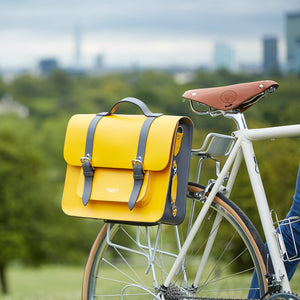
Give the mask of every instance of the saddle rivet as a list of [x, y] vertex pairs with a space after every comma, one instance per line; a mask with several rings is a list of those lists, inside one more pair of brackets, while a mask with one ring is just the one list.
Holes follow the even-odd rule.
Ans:
[[260, 84], [259, 87], [261, 90], [263, 88], [263, 84]]

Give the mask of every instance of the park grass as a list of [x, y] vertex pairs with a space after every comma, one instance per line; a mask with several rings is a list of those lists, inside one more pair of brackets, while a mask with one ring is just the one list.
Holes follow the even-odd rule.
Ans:
[[[81, 293], [82, 279], [84, 270], [84, 266], [65, 266], [51, 265], [37, 268], [16, 266], [9, 268], [8, 273], [9, 294], [5, 296], [0, 295], [0, 299], [7, 300], [81, 300]], [[299, 268], [291, 282], [292, 289], [297, 293], [300, 293], [300, 270]], [[242, 275], [240, 278], [240, 286], [243, 286], [243, 280], [245, 279]]]
[[62, 266], [52, 265], [50, 266], [46, 266], [35, 268], [24, 267], [18, 266], [14, 266], [8, 269], [8, 283], [9, 293], [6, 297], [0, 295], [0, 299], [7, 300], [75, 300], [81, 300], [81, 293], [82, 279], [84, 270], [84, 266]]

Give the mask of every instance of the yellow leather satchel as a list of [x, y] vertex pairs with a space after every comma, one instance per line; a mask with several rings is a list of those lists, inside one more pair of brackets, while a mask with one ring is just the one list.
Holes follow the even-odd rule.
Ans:
[[[66, 133], [64, 149], [64, 156], [67, 166], [62, 203], [62, 209], [66, 214], [74, 216], [103, 219], [109, 221], [142, 224], [150, 224], [159, 223], [178, 224], [182, 222], [185, 216], [186, 204], [186, 196], [193, 127], [192, 122], [189, 118], [180, 116], [172, 116], [152, 113], [142, 101], [134, 98], [125, 98], [114, 105], [112, 109], [107, 113], [74, 115], [69, 121]], [[122, 102], [128, 102], [137, 105], [142, 111], [143, 115], [125, 115], [115, 114], [116, 109]]]

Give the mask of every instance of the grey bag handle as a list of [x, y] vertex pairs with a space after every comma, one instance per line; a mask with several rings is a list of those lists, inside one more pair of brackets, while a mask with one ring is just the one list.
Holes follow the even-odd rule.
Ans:
[[[112, 107], [110, 111], [105, 114], [105, 115], [109, 115], [113, 114], [117, 110], [121, 103], [127, 102], [128, 103], [134, 104], [137, 106], [138, 106], [145, 116], [150, 117], [156, 117], [161, 115], [162, 114], [152, 113], [146, 104], [142, 101], [136, 98], [132, 97], [128, 97], [119, 101]], [[102, 114], [101, 112], [100, 114]]]

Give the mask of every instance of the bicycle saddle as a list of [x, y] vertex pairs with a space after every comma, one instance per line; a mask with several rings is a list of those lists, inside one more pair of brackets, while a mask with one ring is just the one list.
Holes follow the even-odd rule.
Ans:
[[183, 98], [201, 103], [211, 107], [218, 110], [226, 111], [236, 109], [240, 111], [244, 111], [251, 106], [261, 98], [267, 94], [275, 91], [279, 85], [277, 82], [270, 80], [263, 80], [265, 81], [260, 81], [237, 84], [225, 86], [209, 88], [205, 88], [189, 90], [183, 94]]

